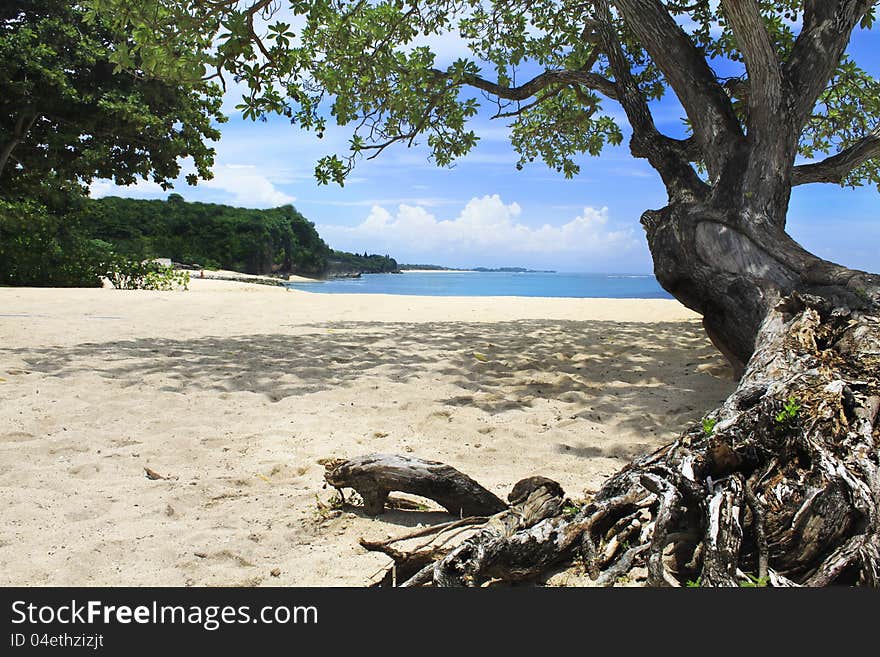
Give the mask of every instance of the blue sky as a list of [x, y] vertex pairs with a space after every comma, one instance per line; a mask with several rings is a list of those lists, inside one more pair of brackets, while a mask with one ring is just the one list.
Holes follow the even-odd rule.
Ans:
[[[349, 132], [344, 128], [329, 129], [322, 140], [294, 128], [283, 118], [270, 118], [266, 123], [244, 121], [233, 109], [241, 92], [230, 88], [225, 108], [230, 117], [218, 144], [214, 179], [192, 188], [181, 181], [174, 189], [188, 200], [264, 208], [291, 203], [317, 226], [321, 236], [334, 248], [351, 251], [390, 254], [402, 263], [429, 263], [455, 267], [488, 266], [522, 266], [563, 271], [626, 273], [650, 273], [653, 266], [638, 219], [645, 209], [662, 207], [666, 196], [658, 177], [645, 161], [632, 159], [626, 145], [607, 148], [600, 157], [582, 157], [581, 174], [569, 181], [537, 161], [518, 172], [504, 122], [488, 120], [490, 108], [473, 123], [481, 140], [473, 151], [447, 170], [433, 166], [424, 147], [392, 147], [372, 161], [360, 161], [344, 188], [317, 185], [313, 176], [315, 161], [326, 153], [345, 153]], [[809, 250], [825, 258], [856, 268], [880, 272], [880, 227], [877, 190], [872, 186], [851, 190], [832, 185], [805, 185], [794, 189], [789, 214], [789, 233]], [[880, 77], [880, 29], [855, 34], [849, 49], [861, 66]], [[149, 182], [124, 189], [100, 180], [91, 187], [93, 196], [114, 195], [162, 199], [168, 194]], [[653, 107], [659, 129], [680, 135], [682, 110], [671, 93]], [[454, 40], [436, 40], [438, 64], [465, 55]], [[617, 117], [620, 108], [608, 101], [605, 111]]]

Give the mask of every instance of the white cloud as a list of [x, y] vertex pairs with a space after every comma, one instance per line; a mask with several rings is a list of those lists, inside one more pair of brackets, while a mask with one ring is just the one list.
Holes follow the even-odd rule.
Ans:
[[[212, 199], [212, 201], [226, 203], [242, 207], [261, 208], [276, 207], [294, 202], [296, 197], [284, 193], [276, 187], [276, 182], [288, 182], [284, 171], [279, 171], [277, 176], [264, 173], [256, 165], [232, 164], [219, 164], [213, 168], [214, 178], [208, 181], [199, 181], [197, 188], [188, 187], [181, 179], [176, 180], [174, 188], [166, 191], [153, 181], [139, 180], [136, 184], [128, 186], [118, 186], [109, 180], [95, 180], [90, 187], [90, 195], [94, 198], [109, 196], [119, 196], [131, 198], [164, 198], [175, 191], [189, 197], [195, 195], [201, 187], [221, 192], [225, 198]], [[191, 167], [185, 167], [183, 175], [192, 171]]]
[[112, 180], [104, 179], [100, 179], [92, 182], [89, 188], [89, 193], [92, 198], [100, 198], [108, 196], [119, 196], [131, 198], [160, 198], [168, 195], [172, 191], [166, 191], [158, 184], [151, 181], [140, 179], [134, 185], [122, 186], [116, 185]]
[[440, 219], [422, 206], [401, 204], [393, 214], [379, 205], [373, 206], [367, 218], [356, 226], [318, 225], [321, 235], [335, 248], [391, 253], [405, 261], [418, 256], [457, 262], [467, 259], [485, 259], [535, 262], [548, 261], [561, 257], [572, 260], [609, 258], [634, 249], [638, 243], [632, 229], [614, 230], [608, 227], [608, 210], [583, 207], [578, 215], [561, 224], [526, 222], [520, 205], [515, 202], [506, 205], [498, 194], [472, 198], [455, 218]]
[[214, 167], [214, 178], [199, 184], [205, 187], [222, 191], [231, 196], [230, 202], [237, 206], [261, 208], [275, 207], [291, 203], [297, 199], [279, 190], [267, 175], [263, 173], [254, 165], [225, 164]]

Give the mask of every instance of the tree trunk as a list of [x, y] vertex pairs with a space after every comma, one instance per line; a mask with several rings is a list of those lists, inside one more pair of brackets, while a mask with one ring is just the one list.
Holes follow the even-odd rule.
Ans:
[[823, 260], [806, 251], [784, 232], [784, 218], [757, 216], [749, 207], [722, 210], [709, 202], [700, 204], [672, 205], [658, 211], [647, 211], [642, 218], [655, 265], [655, 275], [662, 286], [686, 306], [703, 315], [703, 322], [709, 337], [740, 374], [754, 351], [761, 324], [779, 300], [795, 292], [823, 297], [833, 306], [854, 310], [868, 310], [880, 303], [880, 278], [874, 275], [851, 270]]

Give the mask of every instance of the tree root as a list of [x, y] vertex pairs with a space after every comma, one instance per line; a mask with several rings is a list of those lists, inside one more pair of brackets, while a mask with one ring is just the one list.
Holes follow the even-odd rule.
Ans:
[[[510, 582], [538, 577], [558, 565], [579, 561], [596, 585], [609, 586], [640, 568], [647, 570], [647, 585], [774, 586], [878, 585], [880, 578], [880, 441], [877, 420], [880, 396], [880, 320], [877, 316], [828, 307], [825, 301], [795, 296], [788, 298], [764, 322], [755, 352], [736, 391], [709, 416], [714, 422], [692, 427], [671, 444], [634, 461], [608, 480], [592, 500], [578, 507], [570, 505], [556, 482], [542, 478], [523, 480], [509, 497], [511, 505], [472, 525], [470, 534], [453, 548], [423, 548], [412, 554], [390, 552], [399, 574], [406, 563], [405, 586], [477, 586], [497, 580]], [[460, 524], [436, 529], [437, 537]]]

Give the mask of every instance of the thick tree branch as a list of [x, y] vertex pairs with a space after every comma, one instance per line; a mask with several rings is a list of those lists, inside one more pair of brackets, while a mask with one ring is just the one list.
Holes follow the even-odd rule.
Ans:
[[[577, 84], [597, 91], [609, 98], [617, 100], [617, 90], [615, 84], [611, 81], [598, 74], [580, 70], [552, 70], [543, 72], [522, 85], [511, 87], [497, 84], [475, 75], [464, 75], [457, 78], [460, 83], [477, 88], [505, 100], [522, 101], [531, 97], [550, 86], [559, 84], [566, 85]], [[431, 68], [430, 73], [439, 78], [449, 80], [454, 78], [450, 73]]]
[[613, 72], [619, 101], [633, 130], [630, 146], [634, 156], [646, 158], [661, 176], [671, 198], [679, 198], [685, 195], [692, 196], [696, 191], [704, 186], [690, 164], [691, 158], [683, 155], [679, 141], [666, 138], [657, 129], [645, 96], [632, 74], [630, 66], [613, 24], [609, 6], [606, 0], [595, 3], [600, 21], [597, 29], [603, 49], [607, 56]]
[[805, 0], [803, 26], [790, 55], [783, 68], [784, 73], [790, 84], [791, 101], [797, 128], [801, 127], [809, 116], [817, 100], [836, 70], [854, 28], [873, 4], [875, 0]]
[[748, 163], [743, 172], [742, 184], [739, 190], [748, 205], [769, 216], [780, 216], [788, 203], [790, 188], [790, 173], [797, 147], [799, 130], [789, 119], [786, 103], [785, 83], [775, 49], [765, 25], [757, 0], [722, 0], [722, 6], [745, 62], [749, 83], [747, 129], [749, 148]]
[[706, 158], [706, 163], [713, 178], [721, 174], [732, 147], [742, 136], [740, 125], [727, 96], [705, 58], [659, 0], [613, 0], [618, 9], [664, 75], [685, 109]]
[[777, 116], [781, 105], [783, 81], [775, 50], [767, 31], [756, 0], [721, 0], [725, 15], [732, 28], [740, 50], [744, 58], [751, 87], [756, 92], [749, 95], [749, 134], [768, 129], [775, 122], [772, 117]]
[[793, 167], [792, 182], [793, 186], [811, 183], [833, 183], [840, 184], [849, 172], [873, 158], [880, 157], [880, 124], [872, 132], [838, 153], [819, 162]]

